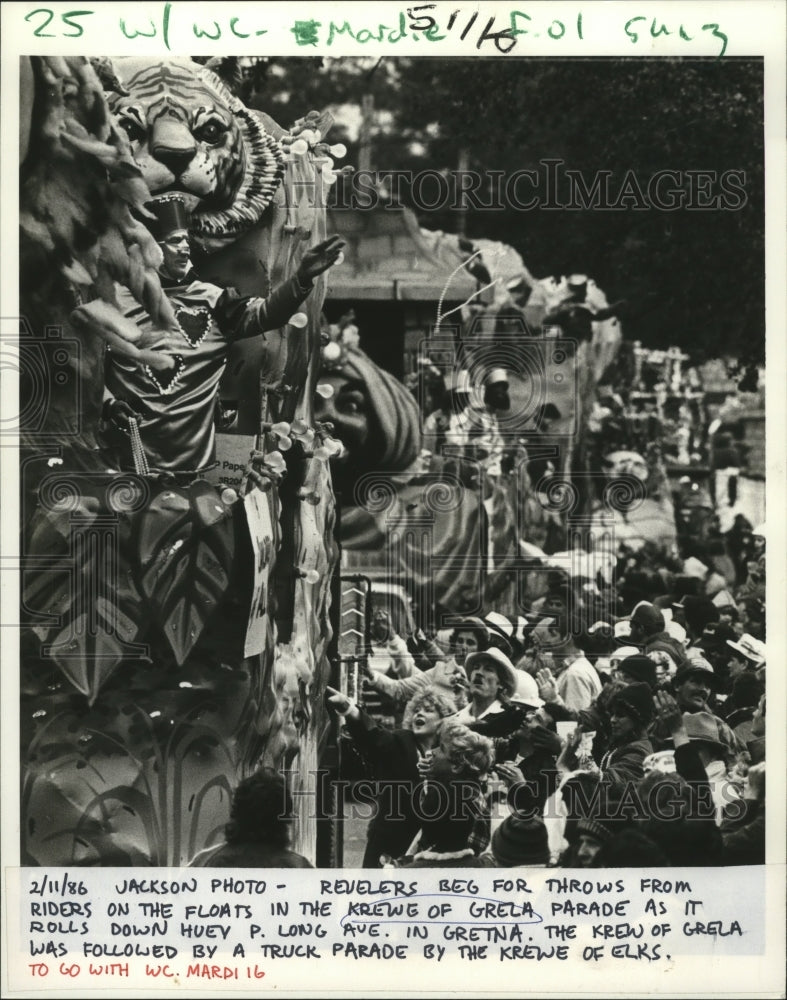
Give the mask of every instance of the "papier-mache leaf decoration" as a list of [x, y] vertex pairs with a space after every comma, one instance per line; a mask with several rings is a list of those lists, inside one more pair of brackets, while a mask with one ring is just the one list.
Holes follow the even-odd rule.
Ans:
[[[133, 641], [140, 635], [142, 609], [139, 595], [131, 588], [124, 587], [109, 599], [94, 595], [89, 602], [81, 601], [78, 594], [72, 597], [65, 611], [63, 624], [54, 629], [49, 641], [42, 645], [42, 656], [51, 658], [76, 689], [87, 697], [89, 704], [93, 704], [103, 687], [124, 659], [143, 652], [145, 647]], [[87, 564], [80, 568], [83, 573], [95, 572], [94, 568]]]
[[[125, 517], [109, 518], [103, 496], [106, 483], [54, 474], [43, 478], [39, 492], [40, 505], [33, 514], [30, 533], [32, 550], [48, 552], [46, 567], [34, 566], [23, 575], [23, 605], [33, 631], [42, 644], [41, 655], [52, 662], [91, 705], [123, 659], [143, 656], [146, 646], [138, 641], [145, 621], [144, 601], [136, 586], [128, 556], [129, 519]], [[122, 489], [123, 479], [116, 481]]]
[[141, 589], [150, 606], [153, 618], [161, 627], [178, 665], [182, 665], [199, 638], [207, 621], [227, 591], [234, 552], [234, 532], [230, 516], [231, 508], [220, 499], [211, 485], [203, 481], [197, 481], [189, 487], [164, 486], [139, 519], [137, 543]]

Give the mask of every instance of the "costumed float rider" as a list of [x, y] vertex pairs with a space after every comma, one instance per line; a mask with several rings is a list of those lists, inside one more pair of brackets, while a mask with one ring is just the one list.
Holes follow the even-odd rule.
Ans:
[[[333, 485], [342, 502], [341, 541], [349, 570], [367, 571], [370, 564], [388, 568], [406, 579], [415, 601], [440, 613], [460, 614], [477, 606], [484, 582], [481, 561], [487, 524], [472, 466], [465, 480], [453, 461], [446, 472], [446, 458], [433, 455], [427, 468], [422, 462], [421, 414], [414, 397], [397, 378], [378, 366], [360, 349], [330, 344], [324, 348], [320, 384], [325, 394], [315, 393], [315, 418], [329, 425], [332, 433], [345, 446], [342, 454], [331, 459]], [[377, 489], [390, 501], [378, 503]]]
[[[184, 199], [178, 195], [165, 196], [147, 205], [156, 218], [148, 224], [165, 258], [159, 272], [162, 289], [171, 302], [181, 330], [173, 334], [155, 331], [151, 318], [126, 289], [118, 285], [118, 302], [127, 319], [131, 320], [172, 360], [171, 367], [159, 371], [107, 349], [103, 418], [110, 427], [129, 433], [129, 418], [137, 418], [141, 443], [150, 471], [176, 474], [191, 479], [215, 465], [215, 403], [230, 348], [235, 340], [257, 336], [284, 326], [311, 292], [314, 279], [336, 263], [344, 243], [335, 235], [306, 251], [294, 276], [274, 289], [268, 297], [241, 296], [233, 287], [224, 288], [198, 279], [191, 265], [189, 231], [190, 216]], [[135, 468], [125, 439], [119, 462], [126, 468]]]

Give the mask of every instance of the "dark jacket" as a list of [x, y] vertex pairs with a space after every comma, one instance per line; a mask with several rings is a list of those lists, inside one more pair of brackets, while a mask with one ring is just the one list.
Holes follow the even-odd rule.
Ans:
[[[371, 796], [376, 804], [376, 814], [369, 823], [363, 867], [381, 868], [380, 855], [386, 855], [396, 859], [404, 854], [422, 825], [414, 809], [418, 801], [418, 789], [422, 781], [417, 769], [418, 749], [415, 737], [409, 730], [386, 730], [362, 711], [358, 719], [345, 718], [345, 724], [355, 744], [370, 765], [375, 785]], [[363, 800], [370, 801], [368, 793]]]
[[643, 763], [646, 757], [653, 753], [653, 746], [646, 737], [609, 750], [604, 756], [600, 764], [603, 780], [612, 784], [622, 784], [628, 781], [636, 782], [643, 778], [644, 774]]
[[578, 712], [578, 720], [584, 731], [595, 731], [596, 735], [593, 742], [593, 757], [598, 764], [609, 748], [610, 736], [610, 703], [615, 696], [625, 688], [625, 684], [618, 680], [611, 680], [603, 686], [601, 692], [589, 707]]
[[688, 814], [680, 818], [660, 818], [656, 815], [644, 826], [644, 832], [661, 846], [675, 867], [715, 866], [723, 863], [721, 834], [715, 820], [715, 809], [705, 769], [698, 755], [696, 746], [689, 743], [675, 748], [675, 763], [677, 773], [688, 783], [690, 794]]
[[[543, 749], [537, 749], [517, 763], [526, 787], [516, 784], [508, 790], [507, 801], [513, 811], [528, 813], [534, 810], [538, 815], [542, 815], [547, 800], [557, 789], [559, 782], [559, 774], [556, 767], [556, 756]], [[498, 759], [502, 761], [509, 760], [513, 761], [516, 755], [516, 746], [497, 752]]]
[[741, 819], [734, 821], [725, 821], [721, 828], [721, 836], [723, 845], [722, 864], [729, 865], [761, 865], [765, 863], [765, 839], [766, 829], [764, 804], [758, 801], [747, 800], [745, 812]]

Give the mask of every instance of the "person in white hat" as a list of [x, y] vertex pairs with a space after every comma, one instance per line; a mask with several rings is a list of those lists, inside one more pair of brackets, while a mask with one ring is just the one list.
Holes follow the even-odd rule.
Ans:
[[464, 666], [469, 680], [469, 703], [453, 718], [466, 725], [492, 714], [501, 712], [509, 699], [517, 692], [520, 677], [534, 681], [528, 675], [516, 670], [508, 657], [499, 649], [492, 647], [472, 654], [466, 658]]
[[505, 368], [499, 367], [490, 370], [484, 377], [483, 382], [485, 389], [485, 402], [497, 410], [504, 411], [510, 409], [510, 400], [508, 392], [509, 384], [508, 373]]
[[741, 638], [735, 641], [727, 639], [727, 645], [734, 651], [729, 661], [728, 669], [730, 678], [734, 678], [748, 670], [758, 670], [766, 665], [765, 643], [748, 633], [744, 633]]
[[511, 620], [499, 612], [492, 611], [485, 614], [484, 621], [492, 639], [492, 644], [503, 650], [514, 662], [514, 626]]
[[466, 658], [470, 655], [487, 649], [490, 644], [490, 634], [486, 623], [478, 618], [470, 616], [456, 623], [450, 634], [450, 646], [448, 654], [431, 668], [423, 671], [417, 670], [405, 677], [393, 677], [371, 670], [367, 659], [364, 668], [364, 680], [367, 685], [391, 700], [397, 708], [401, 708], [414, 695], [430, 686], [455, 699], [457, 711], [467, 704], [468, 676], [464, 668]]

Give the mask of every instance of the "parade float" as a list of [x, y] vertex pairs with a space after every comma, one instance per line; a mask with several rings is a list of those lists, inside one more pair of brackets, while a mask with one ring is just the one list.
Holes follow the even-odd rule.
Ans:
[[[329, 729], [322, 698], [329, 671], [331, 585], [338, 552], [333, 539], [334, 503], [328, 462], [337, 444], [312, 418], [318, 378], [324, 275], [286, 329], [230, 358], [238, 418], [218, 440], [218, 466], [212, 478], [188, 482], [120, 471], [107, 460], [102, 420], [103, 358], [107, 347], [126, 353], [135, 340], [118, 309], [114, 283], [123, 284], [164, 329], [175, 321], [156, 275], [161, 253], [143, 225], [146, 203], [166, 191], [180, 190], [190, 199], [192, 249], [202, 277], [235, 285], [244, 294], [263, 295], [294, 271], [304, 251], [325, 237], [324, 188], [335, 179], [325, 138], [331, 118], [314, 112], [288, 130], [242, 104], [212, 71], [188, 60], [100, 59], [34, 57], [21, 62], [20, 287], [20, 434], [22, 598], [21, 687], [21, 860], [24, 865], [182, 865], [222, 836], [233, 788], [256, 767], [288, 769], [299, 807], [294, 848], [317, 862], [315, 775]], [[254, 551], [254, 568], [238, 566], [240, 538]], [[251, 450], [262, 487], [250, 481]]]

